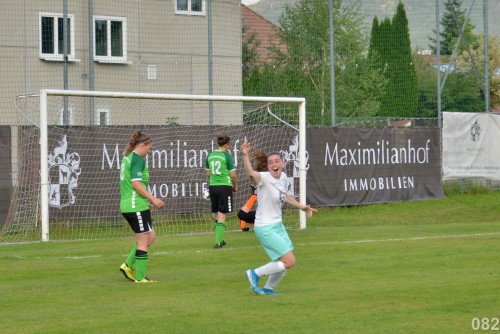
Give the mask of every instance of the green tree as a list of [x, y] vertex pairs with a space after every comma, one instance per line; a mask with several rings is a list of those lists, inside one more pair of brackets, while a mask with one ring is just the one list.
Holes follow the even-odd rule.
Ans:
[[[290, 74], [301, 72], [300, 81], [308, 90], [308, 111], [315, 113], [314, 118], [317, 124], [330, 124], [330, 111], [332, 102], [330, 96], [330, 60], [328, 0], [319, 0], [315, 1], [299, 0], [295, 7], [291, 7], [286, 10], [280, 20], [282, 31], [281, 37], [289, 49], [281, 58], [286, 68], [291, 69]], [[381, 92], [375, 90], [383, 79], [378, 73], [366, 65], [366, 47], [368, 38], [364, 23], [365, 14], [361, 9], [360, 3], [356, 1], [349, 2], [344, 5], [341, 1], [334, 1], [335, 73], [336, 90], [335, 94], [336, 112], [338, 117], [351, 117], [355, 115], [361, 115], [370, 116], [377, 111], [377, 100], [376, 95]], [[365, 109], [357, 109], [364, 106], [371, 106]]]
[[416, 117], [426, 118], [437, 117], [437, 112], [438, 108], [437, 101], [437, 86], [436, 69], [430, 61], [426, 60], [425, 56], [418, 54], [413, 55], [415, 67], [418, 80], [418, 105]]
[[383, 72], [387, 80], [384, 94], [381, 101], [381, 106], [378, 116], [402, 117], [414, 117], [418, 106], [418, 86], [415, 67], [412, 59], [408, 23], [403, 3], [399, 2], [396, 13], [392, 20], [386, 18], [377, 26], [378, 20], [374, 19], [372, 29], [369, 54], [372, 62], [379, 70]]
[[373, 66], [368, 59], [363, 58], [354, 63], [349, 64], [344, 70], [340, 71], [336, 76], [337, 85], [336, 88], [336, 94], [342, 98], [337, 99], [337, 109], [340, 110], [339, 117], [360, 118], [369, 118], [373, 117], [379, 113], [380, 107], [381, 95], [384, 90], [387, 83], [382, 71]]
[[[439, 34], [440, 36], [440, 50], [441, 55], [450, 55], [452, 54], [459, 37], [463, 25], [466, 20], [466, 10], [462, 8], [462, 0], [446, 0], [444, 4], [445, 8], [440, 20], [441, 30]], [[463, 36], [459, 45], [459, 54], [466, 49], [466, 40], [469, 45], [473, 44], [477, 41], [477, 37], [473, 33], [474, 26], [469, 20], [465, 26], [465, 27]], [[437, 46], [435, 37], [436, 32], [433, 28], [434, 36], [429, 36], [430, 44], [429, 46], [433, 54], [437, 54]]]
[[385, 62], [382, 58], [380, 53], [381, 47], [383, 41], [380, 24], [377, 17], [375, 16], [372, 23], [370, 42], [368, 53], [368, 59], [372, 60], [373, 64], [379, 68], [383, 68], [385, 63]]
[[[281, 16], [280, 23], [281, 31], [279, 37], [286, 46], [286, 52], [273, 47], [274, 62], [257, 73], [253, 71], [245, 86], [245, 94], [251, 91], [260, 95], [268, 95], [303, 96], [307, 98], [308, 124], [329, 125], [331, 117], [330, 74], [329, 13], [329, 0], [298, 0], [293, 7], [288, 7]], [[379, 71], [368, 65], [366, 57], [368, 37], [364, 22], [365, 14], [361, 9], [359, 1], [350, 1], [344, 4], [340, 1], [334, 1], [335, 33], [335, 68], [337, 116], [346, 117], [362, 114], [372, 114], [377, 112], [379, 88], [384, 79]], [[262, 82], [268, 82], [264, 77], [281, 80], [273, 87], [266, 85], [269, 90], [256, 92], [251, 87], [254, 80], [259, 82], [259, 87], [263, 88]]]
[[[489, 78], [490, 102], [491, 108], [500, 104], [500, 75], [497, 75], [497, 72], [500, 67], [500, 41], [497, 36], [490, 36], [488, 44], [489, 57], [488, 62], [489, 67], [488, 72]], [[478, 41], [477, 45], [473, 46], [470, 53], [465, 51], [457, 57], [457, 64], [461, 71], [471, 73], [479, 73], [481, 79], [477, 78], [477, 80], [484, 80], [484, 36], [481, 36]]]
[[[459, 64], [460, 71], [449, 72], [441, 96], [442, 103], [441, 106], [443, 111], [478, 112], [484, 111], [484, 97], [476, 72], [465, 66], [463, 67]], [[437, 117], [437, 85], [436, 70], [434, 64], [421, 55], [414, 55], [414, 61], [416, 69], [418, 81], [418, 110], [415, 117]], [[440, 72], [441, 78], [441, 83], [443, 83], [445, 74]], [[492, 106], [494, 103], [492, 97]]]
[[480, 84], [474, 73], [465, 73], [457, 71], [452, 73], [448, 76], [446, 84], [444, 86], [442, 96], [442, 110], [445, 111], [474, 112], [484, 112], [484, 95], [481, 90]]
[[[259, 60], [258, 54], [256, 50], [260, 45], [260, 41], [256, 37], [256, 32], [251, 32], [248, 36], [242, 43], [242, 61], [243, 79], [247, 78], [250, 74], [251, 70], [257, 65]], [[243, 35], [248, 31], [248, 27], [243, 25], [242, 30]]]

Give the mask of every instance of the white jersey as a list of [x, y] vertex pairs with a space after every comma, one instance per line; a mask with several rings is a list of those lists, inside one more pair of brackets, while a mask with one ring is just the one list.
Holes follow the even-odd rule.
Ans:
[[288, 180], [285, 173], [281, 173], [280, 178], [277, 179], [271, 176], [269, 172], [259, 172], [261, 176], [259, 184], [257, 186], [257, 194], [258, 202], [255, 221], [254, 225], [255, 227], [271, 225], [282, 222], [282, 207], [285, 201], [285, 194], [287, 193], [288, 185]]

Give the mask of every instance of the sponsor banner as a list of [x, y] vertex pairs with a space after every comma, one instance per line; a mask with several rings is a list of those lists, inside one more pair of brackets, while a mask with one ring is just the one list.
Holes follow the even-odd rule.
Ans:
[[495, 114], [481, 113], [449, 112], [443, 112], [443, 179], [448, 180], [468, 178], [483, 178], [491, 180], [500, 180], [500, 158], [495, 143], [500, 143], [500, 116]]
[[[314, 206], [352, 205], [443, 197], [440, 179], [441, 174], [439, 140], [439, 129], [391, 128], [308, 128], [307, 133], [307, 202]], [[164, 126], [147, 126], [140, 129], [153, 137], [153, 151], [146, 158], [150, 172], [149, 191], [154, 195], [165, 200], [167, 204], [164, 213], [197, 213], [210, 211], [209, 202], [203, 199], [203, 191], [208, 185], [204, 164], [207, 154], [217, 148], [214, 135], [221, 130], [231, 137], [230, 152], [234, 159], [239, 181], [234, 200], [235, 212], [244, 204], [250, 194], [250, 182], [244, 171], [240, 151], [242, 137], [247, 135], [254, 148], [268, 153], [279, 152], [285, 161], [285, 170], [293, 187], [289, 189], [291, 195], [298, 196], [299, 156], [298, 131], [287, 127], [235, 126], [196, 126], [175, 127], [175, 134], [169, 135], [169, 128]], [[110, 127], [49, 127], [49, 153], [47, 159], [49, 171], [49, 197], [50, 215], [52, 219], [71, 219], [119, 216], [119, 169], [123, 153], [130, 136], [136, 128]], [[22, 173], [30, 180], [19, 180], [24, 184], [38, 184], [39, 156], [26, 149], [22, 158], [26, 165], [33, 167], [33, 173]], [[33, 135], [31, 128], [20, 128], [20, 138]]]
[[436, 198], [444, 197], [441, 182], [439, 128], [400, 128], [390, 127], [348, 128], [336, 127], [334, 128], [308, 128], [307, 133], [308, 170], [307, 187], [307, 202], [314, 206], [352, 205]]
[[[221, 130], [221, 126], [175, 126], [175, 135], [169, 135], [169, 127], [145, 126], [139, 130], [149, 133], [153, 140], [153, 150], [146, 158], [150, 173], [149, 190], [152, 194], [166, 201], [165, 213], [191, 213], [210, 212], [209, 202], [203, 199], [203, 190], [209, 186], [204, 164], [208, 153], [218, 148], [215, 139], [217, 132], [222, 131], [231, 137], [231, 147], [230, 152], [234, 159], [239, 181], [238, 190], [234, 197], [235, 213], [242, 206], [251, 194], [250, 181], [246, 175], [242, 163], [240, 149], [243, 137], [247, 134], [255, 149], [262, 150], [267, 153], [278, 152], [283, 156], [287, 167], [286, 172], [296, 188], [288, 189], [292, 195], [298, 190], [298, 134], [296, 130], [284, 127], [228, 126]], [[101, 217], [119, 216], [119, 170], [124, 151], [131, 135], [136, 128], [110, 127], [49, 127], [48, 163], [49, 173], [49, 196], [50, 216], [54, 219]], [[29, 165], [39, 166], [39, 157], [26, 152], [22, 159]], [[21, 129], [21, 136], [30, 136], [32, 129]], [[39, 178], [38, 170], [29, 177]]]

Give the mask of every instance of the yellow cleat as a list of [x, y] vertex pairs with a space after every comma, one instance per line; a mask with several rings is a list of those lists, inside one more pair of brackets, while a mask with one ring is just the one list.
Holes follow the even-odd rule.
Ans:
[[135, 280], [135, 283], [142, 283], [140, 284], [149, 283], [156, 283], [157, 281], [152, 280], [146, 277], [145, 278], [139, 281], [137, 280]]
[[132, 281], [136, 281], [131, 268], [129, 268], [124, 262], [120, 267], [120, 271], [123, 273], [126, 278]]

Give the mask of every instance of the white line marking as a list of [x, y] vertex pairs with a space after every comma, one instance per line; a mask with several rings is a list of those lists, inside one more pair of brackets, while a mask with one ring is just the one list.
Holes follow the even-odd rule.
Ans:
[[[358, 240], [336, 241], [317, 242], [307, 243], [294, 243], [295, 245], [306, 246], [327, 245], [350, 244], [380, 243], [383, 242], [408, 241], [434, 240], [439, 239], [468, 238], [478, 237], [495, 236], [500, 235], [500, 232], [490, 232], [488, 233], [481, 233], [465, 234], [449, 235], [429, 236], [425, 236], [405, 238], [370, 239]], [[251, 249], [260, 248], [261, 246], [256, 244], [255, 246], [249, 246], [233, 248], [224, 248], [216, 250], [210, 248], [199, 250], [194, 250], [194, 253], [216, 252], [227, 251], [235, 251], [245, 249]], [[187, 253], [191, 253], [191, 251], [178, 250], [174, 251], [163, 251], [151, 252], [151, 254], [155, 256], [160, 255], [165, 255]], [[84, 256], [65, 256], [64, 259], [77, 260], [96, 258], [100, 258], [105, 255], [95, 254], [94, 255]], [[26, 257], [17, 255], [12, 257], [20, 259], [29, 258], [41, 259], [43, 257]], [[124, 254], [119, 256], [110, 256], [114, 258], [117, 257], [123, 258], [129, 254]]]
[[399, 238], [377, 239], [354, 240], [346, 241], [338, 241], [320, 242], [316, 242], [308, 244], [304, 243], [300, 244], [297, 243], [297, 245], [318, 245], [341, 244], [346, 244], [369, 243], [387, 242], [402, 241], [418, 241], [422, 240], [443, 239], [457, 238], [480, 237], [485, 236], [500, 235], [500, 232], [493, 232], [489, 233], [481, 233], [469, 234], [449, 235], [431, 236], [423, 237]]
[[104, 256], [102, 255], [90, 255], [88, 256], [67, 256], [63, 258], [68, 259], [73, 259], [77, 260], [82, 259], [95, 258], [99, 258]]

